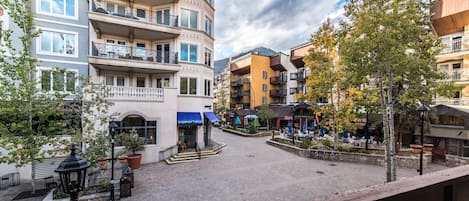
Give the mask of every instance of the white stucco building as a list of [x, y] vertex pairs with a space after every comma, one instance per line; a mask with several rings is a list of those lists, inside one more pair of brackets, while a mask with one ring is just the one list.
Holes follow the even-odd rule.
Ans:
[[184, 141], [188, 148], [200, 149], [206, 147], [210, 143], [211, 121], [208, 117], [212, 117], [213, 103], [213, 58], [212, 54], [214, 45], [213, 33], [214, 29], [214, 0], [166, 0], [162, 1], [142, 0], [125, 1], [121, 0], [92, 0], [88, 11], [90, 36], [89, 71], [91, 80], [96, 83], [105, 83], [110, 93], [110, 98], [114, 104], [110, 109], [109, 114], [117, 114], [115, 119], [120, 127], [118, 132], [125, 132], [131, 129], [136, 129], [140, 135], [146, 139], [146, 144], [143, 156], [143, 163], [160, 161], [176, 153], [178, 140]]

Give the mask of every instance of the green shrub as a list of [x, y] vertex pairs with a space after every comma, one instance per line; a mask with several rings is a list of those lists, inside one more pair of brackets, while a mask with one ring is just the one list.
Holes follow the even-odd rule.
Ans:
[[333, 145], [332, 141], [328, 138], [322, 138], [320, 142], [321, 144], [325, 146], [330, 147], [331, 147], [332, 149]]
[[344, 143], [339, 146], [339, 150], [347, 152], [351, 152], [353, 149], [353, 145], [346, 143]]
[[247, 128], [248, 133], [253, 134], [255, 134], [257, 131], [257, 127], [253, 125], [249, 125]]

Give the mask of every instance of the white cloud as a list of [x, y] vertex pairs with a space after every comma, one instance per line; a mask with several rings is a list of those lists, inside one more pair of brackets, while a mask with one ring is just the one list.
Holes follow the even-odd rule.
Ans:
[[253, 0], [221, 0], [216, 2], [215, 35], [215, 55], [216, 59], [224, 58], [238, 52], [257, 46], [264, 46], [279, 51], [287, 51], [294, 46], [307, 41], [311, 35], [325, 18], [330, 17], [335, 23], [343, 14], [343, 4], [344, 0]]

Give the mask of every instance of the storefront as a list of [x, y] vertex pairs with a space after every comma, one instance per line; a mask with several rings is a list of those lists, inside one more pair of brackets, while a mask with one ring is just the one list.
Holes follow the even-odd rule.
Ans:
[[178, 112], [177, 114], [178, 136], [178, 144], [182, 146], [182, 145], [186, 147], [185, 148], [189, 149], [193, 149], [197, 150], [199, 148], [198, 145], [198, 132], [199, 126], [202, 126], [202, 120], [201, 116], [199, 112]]

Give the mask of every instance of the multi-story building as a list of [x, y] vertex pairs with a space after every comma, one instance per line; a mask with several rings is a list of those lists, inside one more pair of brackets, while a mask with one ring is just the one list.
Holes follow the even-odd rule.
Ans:
[[110, 109], [109, 114], [118, 114], [114, 120], [118, 122], [120, 132], [126, 132], [130, 129], [136, 129], [140, 135], [146, 139], [146, 148], [142, 159], [144, 163], [162, 160], [177, 152], [177, 140], [184, 141], [188, 148], [203, 148], [210, 143], [210, 120], [205, 117], [204, 113], [211, 113], [213, 97], [212, 87], [213, 79], [213, 66], [212, 55], [214, 44], [213, 32], [214, 12], [214, 1], [204, 0], [171, 0], [159, 1], [137, 0], [130, 1], [122, 0], [91, 0], [88, 13], [90, 32], [89, 73], [93, 82], [106, 84], [114, 104]]
[[226, 110], [230, 108], [230, 80], [231, 72], [229, 67], [226, 67], [221, 74], [215, 76], [213, 89], [214, 97], [214, 102], [215, 108], [219, 108], [217, 110], [217, 115], [222, 118], [223, 121], [225, 121], [224, 117], [226, 116]]
[[[309, 50], [312, 46], [311, 42], [307, 42], [302, 44], [301, 44], [291, 48], [290, 54], [290, 58], [291, 62], [296, 68], [297, 69], [292, 71], [294, 72], [290, 72], [290, 80], [295, 80], [296, 82], [296, 87], [294, 84], [290, 86], [289, 85], [289, 90], [290, 94], [303, 94], [307, 92], [306, 87], [305, 88], [307, 78], [310, 74], [310, 70], [306, 67], [304, 62], [303, 60], [306, 55], [307, 55]], [[299, 102], [296, 100], [296, 96], [292, 97], [295, 98], [295, 102]]]
[[448, 73], [449, 79], [454, 81], [456, 85], [462, 87], [462, 90], [458, 92], [450, 99], [441, 97], [436, 97], [436, 104], [459, 105], [469, 105], [469, 2], [464, 0], [441, 0], [433, 7], [432, 11], [434, 14], [432, 18], [433, 27], [445, 46], [442, 52], [438, 55], [437, 64], [439, 70]]
[[[270, 57], [276, 54], [274, 51], [256, 51], [237, 58], [233, 58], [230, 64], [231, 78], [230, 87], [231, 85], [230, 95], [231, 99], [230, 104], [231, 104], [230, 108], [235, 109], [252, 109], [256, 106], [272, 103], [274, 97], [270, 96], [270, 90], [274, 89], [273, 85], [270, 84], [270, 77], [276, 76], [276, 71], [270, 67]], [[279, 97], [282, 93], [274, 94], [275, 97]]]

